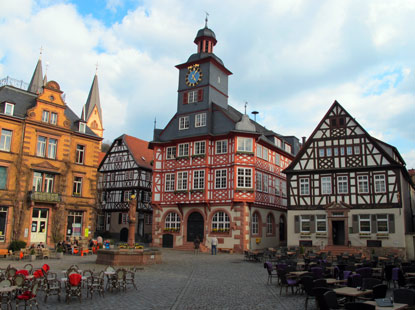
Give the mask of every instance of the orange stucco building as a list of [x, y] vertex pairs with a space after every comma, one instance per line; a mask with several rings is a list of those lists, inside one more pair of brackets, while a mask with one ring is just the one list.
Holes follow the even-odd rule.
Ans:
[[[97, 203], [96, 186], [98, 158], [102, 138], [89, 129], [86, 117], [79, 118], [66, 104], [59, 84], [53, 81], [47, 82], [42, 75], [41, 61], [39, 60], [29, 86], [16, 85], [12, 79], [2, 80], [0, 90], [0, 248], [5, 248], [13, 240], [25, 240], [28, 244], [43, 242], [50, 246], [66, 237], [92, 236], [91, 232], [95, 232]], [[93, 101], [92, 88], [86, 106]], [[93, 92], [98, 94], [97, 84]], [[98, 108], [100, 109], [98, 96]], [[102, 120], [100, 124], [102, 130]]]

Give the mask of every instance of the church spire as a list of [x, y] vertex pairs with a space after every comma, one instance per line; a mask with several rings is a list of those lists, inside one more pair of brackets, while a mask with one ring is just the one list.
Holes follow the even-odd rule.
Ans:
[[34, 93], [38, 94], [41, 92], [43, 84], [44, 84], [43, 77], [42, 68], [42, 64], [41, 57], [39, 57], [37, 64], [30, 82], [28, 87], [28, 91]]
[[102, 137], [103, 135], [103, 130], [102, 111], [100, 103], [100, 100], [98, 84], [98, 77], [96, 72], [95, 74], [92, 85], [89, 93], [88, 98], [82, 112], [82, 119], [86, 121], [88, 126], [99, 136]]

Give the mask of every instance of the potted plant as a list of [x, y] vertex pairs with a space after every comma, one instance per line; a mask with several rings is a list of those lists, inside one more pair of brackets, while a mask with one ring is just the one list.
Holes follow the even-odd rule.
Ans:
[[57, 249], [56, 254], [56, 258], [61, 259], [63, 258], [63, 248], [62, 246], [58, 246]]
[[30, 261], [32, 261], [32, 262], [36, 260], [36, 256], [35, 249], [32, 248], [30, 251]]

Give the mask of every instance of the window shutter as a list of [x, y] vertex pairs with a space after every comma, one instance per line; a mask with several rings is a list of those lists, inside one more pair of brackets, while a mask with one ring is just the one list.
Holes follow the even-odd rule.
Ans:
[[388, 216], [389, 224], [388, 222], [389, 226], [389, 233], [395, 233], [395, 225], [394, 214], [389, 214]]
[[371, 233], [377, 233], [377, 225], [376, 216], [377, 215], [373, 214], [371, 216]]
[[310, 231], [311, 233], [315, 233], [315, 217], [316, 216], [312, 215], [310, 217]]
[[353, 215], [352, 218], [352, 223], [353, 233], [357, 233], [359, 232], [358, 221], [358, 215]]
[[199, 89], [198, 92], [198, 102], [202, 101], [203, 99], [203, 89]]
[[188, 104], [188, 92], [184, 92], [183, 95], [183, 104]]
[[118, 224], [122, 224], [122, 213], [119, 213]]
[[299, 216], [295, 216], [294, 219], [294, 225], [295, 233], [300, 233], [300, 227]]

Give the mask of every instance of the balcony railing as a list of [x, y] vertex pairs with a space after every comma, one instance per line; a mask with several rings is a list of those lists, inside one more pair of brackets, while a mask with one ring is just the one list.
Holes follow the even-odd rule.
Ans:
[[29, 194], [29, 199], [32, 201], [39, 202], [56, 203], [61, 202], [61, 195], [58, 193], [42, 192], [38, 192], [30, 191]]

